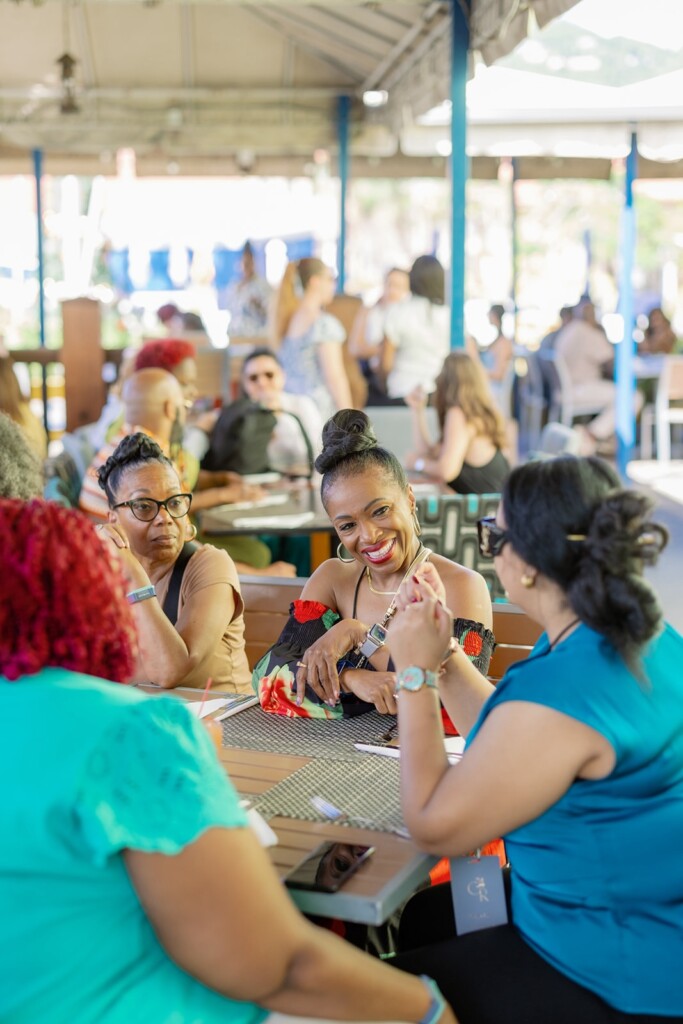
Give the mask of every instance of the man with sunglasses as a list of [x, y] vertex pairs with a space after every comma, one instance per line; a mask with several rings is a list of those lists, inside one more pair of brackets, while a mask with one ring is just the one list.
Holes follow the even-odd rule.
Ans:
[[241, 373], [242, 396], [223, 410], [214, 430], [209, 451], [203, 460], [202, 467], [210, 471], [229, 470], [245, 473], [258, 473], [273, 471], [289, 477], [312, 478], [313, 464], [321, 446], [322, 420], [314, 401], [308, 396], [288, 394], [285, 390], [285, 374], [275, 353], [267, 347], [257, 347], [245, 357]]
[[251, 401], [274, 412], [277, 422], [268, 445], [268, 462], [273, 470], [289, 476], [312, 476], [314, 458], [320, 453], [323, 421], [312, 398], [302, 395], [293, 395], [285, 391], [285, 374], [274, 352], [267, 348], [256, 348], [245, 359], [242, 371], [242, 388]]

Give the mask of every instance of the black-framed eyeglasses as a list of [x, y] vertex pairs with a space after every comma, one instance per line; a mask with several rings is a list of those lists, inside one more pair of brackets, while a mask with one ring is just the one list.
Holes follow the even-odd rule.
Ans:
[[479, 549], [482, 556], [492, 558], [499, 555], [505, 543], [509, 541], [509, 533], [497, 524], [494, 516], [480, 518], [477, 523]]
[[186, 516], [191, 508], [192, 495], [188, 493], [182, 493], [171, 496], [163, 501], [151, 498], [139, 498], [118, 503], [112, 508], [128, 507], [136, 519], [145, 522], [152, 522], [157, 516], [163, 507], [173, 519], [177, 519]]

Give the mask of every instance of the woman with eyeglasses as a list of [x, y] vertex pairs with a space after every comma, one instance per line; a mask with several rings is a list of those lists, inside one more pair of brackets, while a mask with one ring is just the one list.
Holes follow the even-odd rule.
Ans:
[[123, 439], [98, 472], [99, 485], [105, 490], [109, 505], [109, 523], [98, 528], [103, 539], [118, 556], [130, 587], [128, 596], [139, 633], [139, 654], [134, 681], [150, 681], [168, 689], [179, 685], [203, 687], [211, 677], [213, 690], [232, 692], [249, 692], [250, 674], [245, 652], [243, 606], [236, 569], [228, 553], [212, 546], [192, 543], [196, 532], [188, 517], [193, 496], [183, 492], [175, 467], [153, 440], [139, 432]]
[[[490, 556], [511, 599], [546, 630], [527, 659], [513, 665], [495, 690], [458, 650], [450, 651], [451, 611], [435, 566], [428, 563], [402, 586], [388, 641], [397, 669], [403, 811], [412, 836], [426, 851], [454, 858], [455, 929], [450, 892], [433, 892], [414, 905], [412, 933], [404, 934], [396, 965], [418, 973], [427, 965], [451, 1001], [460, 1024], [576, 1024], [651, 1024], [683, 1020], [683, 873], [680, 866], [683, 843], [683, 637], [663, 621], [660, 605], [642, 573], [666, 545], [667, 531], [650, 521], [651, 501], [642, 494], [623, 489], [615, 471], [597, 459], [562, 458], [520, 466], [510, 473], [496, 518], [480, 521], [481, 553]], [[498, 834], [504, 836], [510, 863], [511, 920], [490, 929], [496, 886], [503, 906], [503, 887], [491, 864], [471, 853]], [[439, 740], [438, 696], [468, 742], [462, 762], [450, 768]]]

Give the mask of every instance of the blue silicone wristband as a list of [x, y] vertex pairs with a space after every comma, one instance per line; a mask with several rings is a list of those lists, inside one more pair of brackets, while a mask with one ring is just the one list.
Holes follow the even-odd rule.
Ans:
[[154, 586], [149, 585], [132, 591], [127, 594], [127, 599], [130, 604], [134, 604], [155, 597], [156, 593]]
[[447, 1005], [445, 999], [434, 980], [426, 975], [420, 975], [420, 978], [430, 992], [431, 1001], [426, 1013], [417, 1024], [436, 1024], [442, 1015]]

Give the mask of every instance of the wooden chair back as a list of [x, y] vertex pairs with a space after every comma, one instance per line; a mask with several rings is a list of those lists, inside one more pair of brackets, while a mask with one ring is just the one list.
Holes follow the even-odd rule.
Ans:
[[542, 632], [540, 625], [526, 615], [518, 606], [506, 603], [493, 603], [493, 630], [497, 645], [491, 660], [489, 671], [489, 678], [496, 683], [502, 677], [509, 666], [527, 657]]
[[240, 580], [244, 609], [246, 652], [249, 666], [253, 669], [260, 659], [278, 638], [287, 621], [291, 602], [299, 597], [306, 581], [305, 577], [283, 578], [241, 575]]
[[[277, 639], [287, 621], [291, 602], [299, 597], [306, 579], [302, 578], [285, 579], [243, 575], [240, 579], [244, 607], [246, 651], [249, 665], [252, 669]], [[526, 657], [540, 635], [542, 629], [515, 605], [493, 603], [493, 631], [498, 643], [490, 664], [489, 676], [494, 682], [501, 678], [509, 665]]]

